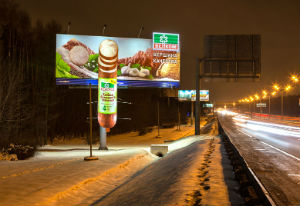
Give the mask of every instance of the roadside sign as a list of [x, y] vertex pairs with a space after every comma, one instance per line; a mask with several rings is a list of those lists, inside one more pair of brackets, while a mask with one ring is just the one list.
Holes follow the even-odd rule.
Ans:
[[258, 103], [257, 102], [256, 107], [267, 107], [266, 103]]

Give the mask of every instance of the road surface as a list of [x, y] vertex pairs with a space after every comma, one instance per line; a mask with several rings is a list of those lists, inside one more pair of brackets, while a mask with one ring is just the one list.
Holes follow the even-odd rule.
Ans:
[[219, 119], [222, 126], [225, 131], [230, 137], [232, 141], [252, 169], [266, 188], [278, 206], [283, 206], [287, 205], [290, 206], [299, 205], [300, 201], [300, 127], [288, 126], [248, 119], [240, 115], [224, 114], [219, 114]]

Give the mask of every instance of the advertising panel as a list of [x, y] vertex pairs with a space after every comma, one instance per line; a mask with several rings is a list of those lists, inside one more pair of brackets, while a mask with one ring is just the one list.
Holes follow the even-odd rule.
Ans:
[[194, 90], [178, 90], [178, 97], [179, 101], [191, 101], [192, 97], [192, 91]]
[[[179, 101], [196, 101], [196, 90], [178, 90], [178, 95]], [[200, 90], [200, 101], [209, 101], [209, 90]]]
[[200, 90], [200, 101], [209, 101], [209, 90]]
[[[56, 80], [57, 84], [65, 84], [86, 85], [90, 83], [97, 86], [98, 72], [99, 68], [98, 64], [99, 52], [99, 47], [100, 43], [107, 39], [116, 42], [119, 49], [116, 61], [117, 69], [117, 85], [123, 87], [178, 87], [180, 79], [180, 58], [179, 35], [175, 34], [153, 33], [153, 39], [125, 38], [98, 36], [76, 35], [56, 34]], [[112, 59], [104, 61], [104, 64], [108, 65], [116, 60]]]

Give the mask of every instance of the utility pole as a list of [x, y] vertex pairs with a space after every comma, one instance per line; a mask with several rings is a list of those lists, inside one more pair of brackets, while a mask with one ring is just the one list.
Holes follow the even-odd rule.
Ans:
[[192, 100], [191, 103], [191, 126], [193, 126], [193, 122], [194, 114], [193, 115], [194, 111], [194, 104]]
[[271, 98], [269, 94], [268, 98], [269, 102], [268, 108], [269, 118], [270, 120], [271, 109], [270, 111], [271, 107], [271, 100], [270, 102]]
[[260, 118], [261, 120], [262, 112], [262, 108], [261, 101], [261, 97], [260, 100]]
[[196, 66], [196, 96], [195, 113], [195, 135], [200, 135], [200, 84], [201, 78], [200, 74], [201, 66], [202, 59], [198, 58], [197, 57]]
[[161, 91], [159, 88], [159, 97], [157, 103], [157, 128], [158, 130], [157, 131], [158, 133], [156, 138], [161, 138], [160, 133], [160, 108], [158, 107], [160, 107], [159, 103], [161, 95]]
[[181, 118], [180, 120], [181, 117], [180, 116], [180, 103], [178, 100], [178, 131], [180, 131]]
[[281, 119], [283, 119], [284, 112], [283, 109], [283, 95], [284, 91], [282, 89], [281, 94]]
[[160, 135], [160, 121], [159, 112], [160, 114], [159, 109], [159, 100], [158, 98], [157, 105], [157, 130], [158, 134], [157, 132], [157, 138], [158, 138], [162, 137]]

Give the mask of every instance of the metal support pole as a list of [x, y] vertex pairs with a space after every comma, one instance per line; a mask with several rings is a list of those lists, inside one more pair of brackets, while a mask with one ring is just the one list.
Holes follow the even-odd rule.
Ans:
[[91, 103], [92, 99], [92, 95], [91, 82], [89, 85], [89, 111], [90, 127], [90, 142], [89, 140], [90, 146], [90, 157], [92, 157], [92, 105]]
[[181, 122], [180, 117], [180, 103], [178, 100], [178, 131], [180, 131], [180, 126]]
[[[252, 109], [253, 111], [252, 107], [253, 107], [251, 102], [251, 109], [250, 114], [251, 112], [250, 116], [251, 114], [251, 120], [253, 117], [253, 113]], [[253, 101], [253, 104], [255, 104], [255, 101]], [[255, 108], [254, 107], [254, 109], [255, 109]]]
[[191, 126], [193, 126], [193, 122], [194, 114], [193, 115], [194, 111], [194, 104], [192, 100], [191, 103]]
[[281, 119], [283, 119], [284, 112], [283, 109], [283, 95], [284, 91], [282, 91], [281, 94]]
[[67, 25], [67, 34], [71, 33], [70, 32], [71, 22], [69, 21]]
[[89, 85], [89, 112], [90, 128], [90, 136], [89, 140], [90, 148], [90, 156], [84, 157], [84, 159], [85, 161], [98, 160], [98, 157], [92, 156], [92, 93], [91, 82]]
[[249, 113], [251, 116], [251, 102], [249, 102]]
[[197, 59], [196, 64], [196, 86], [196, 96], [195, 113], [195, 135], [200, 135], [200, 81], [201, 59]]
[[106, 143], [107, 137], [106, 128], [99, 126], [100, 128], [100, 143], [99, 150], [108, 150]]
[[262, 114], [262, 108], [261, 105], [262, 107], [261, 102], [261, 97], [260, 99], [260, 119], [263, 119], [261, 118]]
[[269, 119], [270, 119], [271, 109], [270, 111], [271, 107], [270, 94], [268, 97], [269, 101], [268, 110], [269, 115]]
[[138, 33], [137, 38], [141, 38], [140, 37], [141, 34], [144, 29], [144, 28], [145, 27], [141, 26]]
[[102, 35], [104, 36], [105, 35], [105, 31], [107, 26], [108, 25], [104, 24], [102, 30]]
[[160, 114], [159, 109], [159, 100], [158, 98], [157, 105], [157, 129], [158, 135], [157, 133], [157, 138], [160, 138], [160, 117], [159, 112]]

